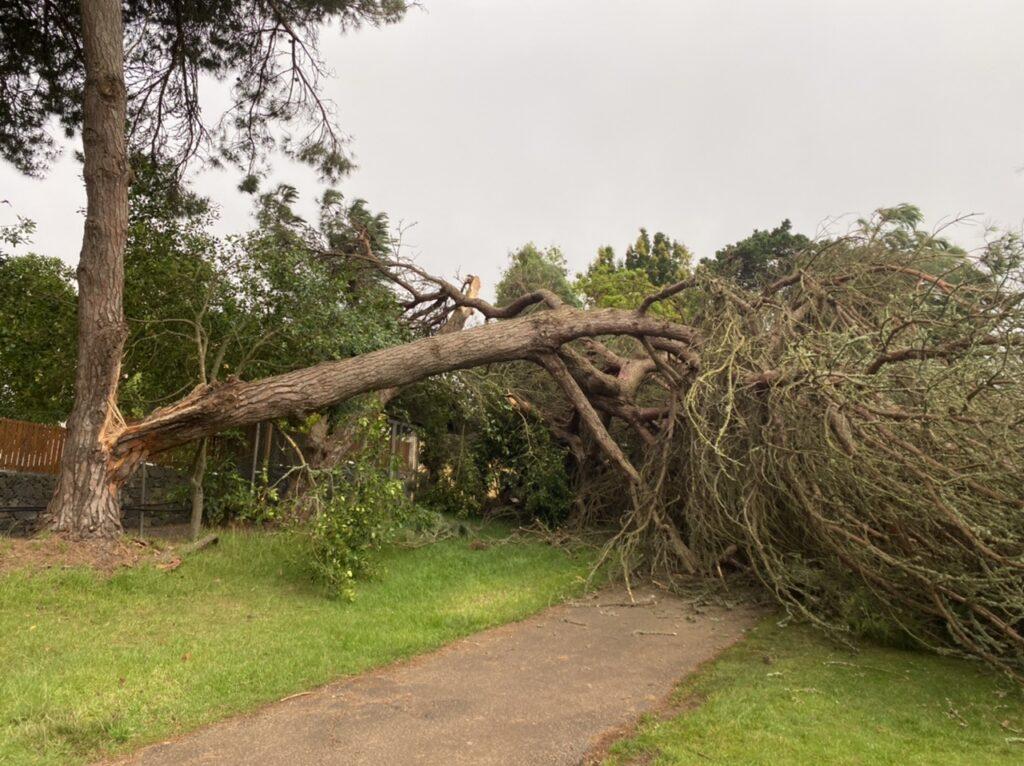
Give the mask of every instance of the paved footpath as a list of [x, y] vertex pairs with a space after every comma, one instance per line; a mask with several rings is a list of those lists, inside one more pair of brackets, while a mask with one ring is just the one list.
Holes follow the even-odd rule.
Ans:
[[668, 695], [677, 681], [739, 638], [758, 618], [752, 609], [702, 609], [699, 614], [682, 601], [658, 591], [634, 591], [639, 606], [620, 606], [629, 600], [624, 591], [608, 590], [547, 610], [531, 618], [468, 637], [430, 654], [346, 679], [143, 750], [118, 763], [145, 766], [196, 765], [243, 766], [457, 766], [578, 764], [603, 735], [629, 724]]

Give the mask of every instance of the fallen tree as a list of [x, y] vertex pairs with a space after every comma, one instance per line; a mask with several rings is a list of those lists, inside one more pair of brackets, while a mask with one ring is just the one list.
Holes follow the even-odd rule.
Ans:
[[[1024, 507], [1020, 479], [1024, 466], [1020, 244], [1006, 239], [974, 259], [916, 231], [901, 210], [887, 211], [852, 236], [819, 244], [789, 261], [790, 271], [756, 292], [704, 271], [644, 299], [635, 310], [576, 310], [542, 290], [497, 307], [398, 259], [366, 258], [407, 294], [408, 318], [428, 335], [407, 344], [254, 381], [231, 380], [201, 388], [136, 423], [124, 423], [116, 406], [125, 331], [122, 300], [129, 171], [124, 127], [129, 116], [122, 7], [112, 0], [82, 3], [84, 173], [89, 201], [79, 273], [79, 348], [75, 403], [57, 491], [46, 515], [49, 528], [75, 536], [111, 537], [120, 531], [118, 489], [146, 456], [229, 428], [316, 410], [360, 394], [405, 385], [429, 376], [497, 362], [528, 361], [547, 371], [565, 398], [562, 407], [522, 400], [576, 455], [581, 471], [601, 478], [601, 507], [622, 526], [606, 553], [619, 556], [626, 571], [642, 568], [716, 574], [723, 565], [750, 568], [781, 602], [823, 626], [894, 631], [937, 649], [980, 657], [1020, 678], [1024, 672]], [[301, 73], [294, 51], [310, 55], [296, 24], [312, 30], [328, 11], [296, 16], [291, 5], [269, 5], [267, 35], [257, 15], [260, 46], [240, 86], [257, 106], [272, 102], [271, 116], [289, 112], [263, 77], [267, 61]], [[650, 308], [694, 290], [702, 307], [692, 327], [650, 316]], [[457, 333], [429, 334], [456, 310], [477, 310], [489, 323]], [[300, 153], [338, 172], [344, 164], [340, 153], [315, 142]], [[68, 74], [66, 123], [77, 124], [78, 67]], [[270, 117], [250, 108], [258, 124], [242, 122], [242, 132], [261, 137]], [[308, 78], [300, 78], [307, 108], [324, 113]], [[33, 154], [19, 143], [2, 148], [28, 166]], [[273, 58], [277, 38], [292, 42], [293, 57]], [[186, 99], [182, 124], [193, 127], [195, 101]], [[295, 81], [271, 66], [271, 83]], [[351, 15], [376, 4], [341, 4]], [[154, 149], [160, 148], [160, 125], [151, 128]], [[146, 32], [145, 20], [136, 19], [130, 29]], [[209, 64], [223, 73], [234, 61]]]
[[708, 299], [696, 323], [703, 335], [701, 371], [669, 395], [671, 413], [659, 426], [664, 437], [646, 456], [639, 492], [611, 552], [669, 572], [678, 569], [678, 541], [685, 543], [685, 564], [712, 575], [733, 564], [749, 568], [780, 602], [811, 621], [837, 632], [861, 631], [984, 659], [1020, 679], [1024, 673], [1024, 407], [1024, 322], [1019, 240], [996, 241], [979, 259], [952, 251], [933, 236], [912, 235], [883, 215], [854, 236], [815, 246], [794, 260], [792, 272], [757, 294], [709, 277], [701, 285]]
[[[1019, 677], [1024, 663], [1024, 503], [1019, 477], [1024, 466], [1021, 377], [1024, 343], [1019, 242], [1005, 238], [974, 259], [883, 214], [852, 235], [815, 245], [792, 259], [792, 271], [756, 292], [703, 271], [646, 299], [634, 310], [583, 311], [566, 307], [551, 292], [536, 291], [507, 306], [495, 306], [405, 261], [364, 256], [406, 294], [408, 316], [428, 333], [470, 307], [489, 321], [481, 327], [433, 335], [409, 344], [260, 381], [233, 381], [201, 391], [118, 433], [110, 473], [119, 481], [142, 456], [228, 427], [323, 407], [359, 394], [406, 385], [428, 376], [496, 362], [528, 361], [545, 371], [562, 391], [562, 402], [518, 400], [524, 411], [541, 418], [574, 453], [584, 482], [593, 481], [604, 515], [622, 526], [605, 553], [619, 557], [626, 571], [720, 575], [723, 566], [750, 570], [788, 607], [827, 629], [903, 636], [939, 651], [977, 656]], [[698, 292], [702, 307], [691, 327], [648, 316], [651, 306], [689, 291]]]
[[[1024, 667], [1024, 445], [1022, 248], [1018, 238], [1004, 236], [973, 257], [916, 228], [920, 214], [900, 206], [861, 222], [852, 234], [811, 245], [791, 259], [788, 272], [760, 290], [745, 289], [707, 269], [642, 301], [635, 315], [692, 290], [702, 305], [687, 336], [624, 333], [633, 339], [604, 344], [592, 337], [524, 357], [546, 370], [565, 395], [562, 404], [513, 395], [522, 412], [540, 418], [573, 453], [598, 517], [618, 523], [622, 529], [606, 549], [629, 573], [641, 568], [671, 580], [677, 573], [721, 575], [723, 567], [749, 569], [786, 607], [833, 631], [871, 633], [981, 658], [1020, 678]], [[397, 259], [381, 265], [407, 295], [407, 309], [429, 326], [451, 305], [469, 305], [494, 321], [523, 309], [461, 299], [454, 286]], [[558, 312], [561, 301], [549, 294], [528, 297]]]
[[228, 429], [266, 420], [315, 411], [365, 393], [406, 385], [437, 374], [498, 362], [548, 357], [573, 340], [604, 335], [649, 336], [689, 347], [698, 337], [691, 328], [626, 310], [585, 311], [563, 307], [459, 332], [428, 337], [386, 349], [254, 381], [232, 379], [219, 384], [197, 388], [183, 400], [155, 411], [143, 420], [123, 426], [112, 435], [111, 457], [108, 468], [111, 481], [123, 481], [146, 456]]

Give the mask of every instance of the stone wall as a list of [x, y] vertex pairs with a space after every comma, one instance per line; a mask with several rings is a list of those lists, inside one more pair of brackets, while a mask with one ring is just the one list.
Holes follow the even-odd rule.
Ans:
[[[134, 528], [138, 523], [139, 511], [144, 508], [150, 523], [165, 515], [157, 513], [162, 510], [172, 512], [170, 516], [181, 517], [179, 511], [188, 507], [188, 477], [173, 469], [162, 466], [147, 465], [145, 470], [137, 470], [121, 492], [122, 504], [125, 510], [124, 522], [127, 528]], [[0, 532], [27, 527], [50, 500], [56, 485], [57, 475], [15, 472], [0, 470]]]
[[0, 470], [0, 509], [17, 508], [34, 508], [45, 507], [53, 492], [57, 476], [50, 474], [23, 473]]
[[[148, 465], [144, 470], [137, 470], [122, 491], [122, 503], [126, 508], [155, 506], [178, 507], [187, 505], [188, 478], [174, 469], [162, 466]], [[56, 483], [57, 475], [14, 472], [0, 470], [0, 508], [40, 508], [45, 507], [53, 493]]]

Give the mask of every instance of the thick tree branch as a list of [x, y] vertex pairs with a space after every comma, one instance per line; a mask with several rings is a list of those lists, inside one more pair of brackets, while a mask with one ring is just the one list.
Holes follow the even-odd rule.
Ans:
[[540, 354], [536, 359], [556, 381], [580, 416], [591, 436], [606, 455], [635, 483], [640, 482], [640, 475], [608, 432], [590, 401], [570, 373], [563, 360], [555, 354]]
[[117, 473], [122, 480], [146, 454], [161, 451], [223, 430], [260, 421], [318, 410], [364, 393], [409, 384], [431, 376], [490, 363], [537, 358], [579, 338], [612, 335], [648, 336], [664, 338], [693, 345], [697, 335], [692, 328], [628, 311], [610, 309], [585, 311], [565, 307], [458, 332], [425, 338], [410, 343], [251, 382], [233, 380], [195, 392], [187, 398], [119, 431], [114, 448]]

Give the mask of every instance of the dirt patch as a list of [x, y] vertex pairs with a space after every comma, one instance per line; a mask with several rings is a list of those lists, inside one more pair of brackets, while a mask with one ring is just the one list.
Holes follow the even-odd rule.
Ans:
[[108, 575], [120, 569], [134, 567], [145, 561], [152, 560], [158, 552], [153, 546], [144, 541], [126, 538], [111, 541], [99, 540], [70, 541], [58, 536], [45, 536], [26, 539], [14, 538], [0, 539], [0, 573], [19, 571], [35, 572], [52, 569], [67, 569], [77, 567], [87, 567]]

